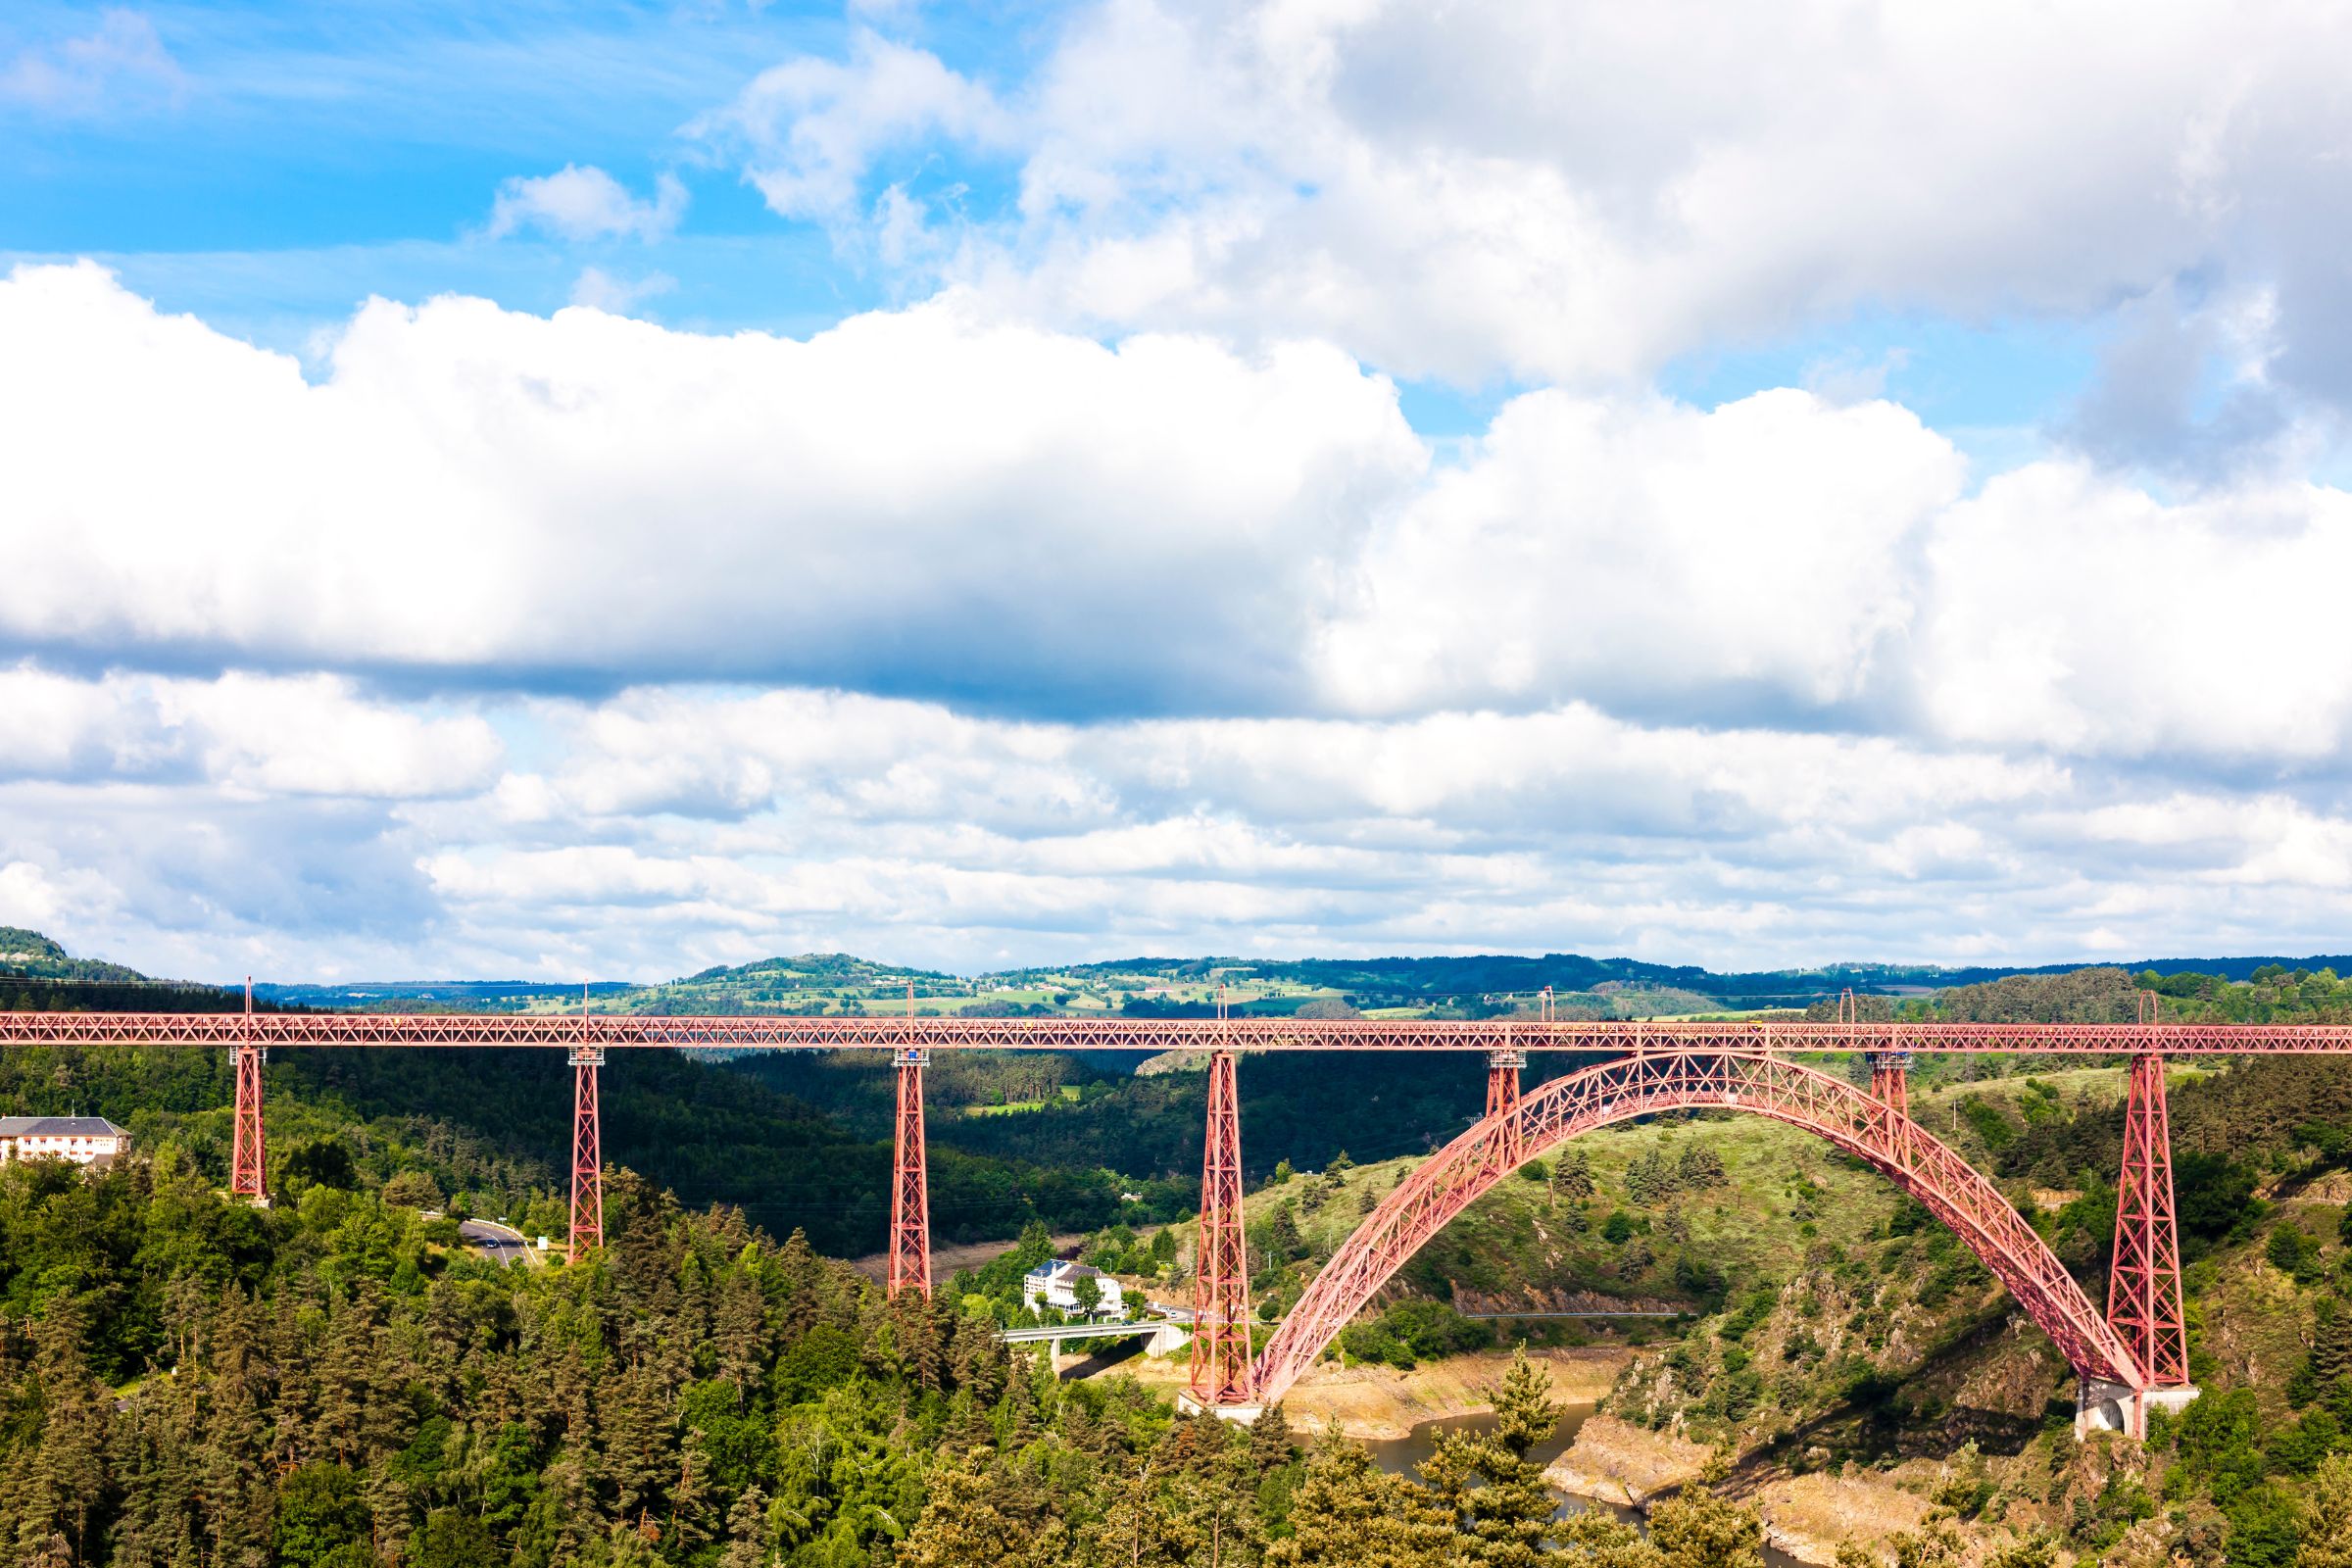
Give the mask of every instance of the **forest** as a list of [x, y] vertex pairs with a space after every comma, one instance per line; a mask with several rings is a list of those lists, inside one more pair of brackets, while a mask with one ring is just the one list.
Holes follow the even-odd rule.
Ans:
[[[1448, 1444], [1417, 1479], [1382, 1473], [1359, 1447], [1267, 1418], [1251, 1429], [1185, 1420], [1132, 1380], [1060, 1384], [993, 1340], [1002, 1301], [1048, 1227], [1095, 1232], [1092, 1255], [1181, 1267], [1152, 1222], [1186, 1215], [1199, 1150], [1198, 1078], [1085, 1056], [958, 1059], [934, 1075], [933, 1195], [942, 1234], [1030, 1235], [1009, 1263], [948, 1283], [934, 1305], [898, 1304], [828, 1257], [870, 1250], [888, 1190], [887, 1073], [835, 1055], [628, 1056], [608, 1069], [609, 1246], [577, 1266], [496, 1267], [458, 1245], [456, 1216], [493, 1212], [561, 1235], [556, 1168], [568, 1109], [561, 1066], [532, 1052], [283, 1052], [270, 1063], [272, 1208], [224, 1200], [227, 1068], [215, 1053], [16, 1050], [0, 1054], [0, 1105], [14, 1111], [104, 1110], [134, 1128], [138, 1152], [100, 1173], [33, 1163], [0, 1169], [0, 1523], [24, 1563], [643, 1564], [1355, 1563], [1696, 1568], [1759, 1562], [1760, 1520], [1743, 1496], [1787, 1429], [1872, 1465], [1958, 1438], [1940, 1382], [1984, 1355], [2014, 1307], [1937, 1226], [1882, 1201], [1853, 1247], [1831, 1241], [1843, 1177], [1835, 1159], [1756, 1179], [1662, 1123], [1527, 1172], [1507, 1210], [1467, 1215], [1341, 1348], [1399, 1367], [1495, 1340], [1445, 1304], [1457, 1280], [1508, 1291], [1538, 1229], [1573, 1232], [1581, 1288], [1680, 1294], [1696, 1324], [1654, 1347], [1610, 1408], [1700, 1435], [1745, 1468], [1658, 1508], [1646, 1540], [1600, 1514], [1560, 1520], [1526, 1456], [1552, 1416], [1531, 1368], [1506, 1379], [1497, 1430]], [[2352, 1560], [2352, 1232], [2317, 1195], [2352, 1165], [2352, 1082], [2328, 1063], [2289, 1060], [2184, 1074], [2173, 1102], [2199, 1404], [2085, 1492], [2018, 1471], [2058, 1441], [2031, 1419], [1895, 1557], [1899, 1567], [1967, 1560], [1969, 1531], [2005, 1507], [2013, 1525], [2071, 1497], [2078, 1514], [2006, 1542], [2003, 1564], [2100, 1559], [2160, 1526], [2180, 1560], [2270, 1568]], [[1476, 1112], [1481, 1084], [1457, 1062], [1263, 1055], [1242, 1071], [1260, 1304], [1278, 1308], [1384, 1182]], [[2104, 1279], [2121, 1111], [2059, 1061], [1923, 1060], [1919, 1090], [1952, 1108], [1949, 1135], [2028, 1210], [2087, 1288]], [[2172, 1017], [2340, 1018], [2352, 1000], [2336, 974], [2258, 965], [2243, 979], [2198, 970], [2005, 977], [1882, 1007], [1958, 1017], [2127, 1018], [2153, 988]], [[1936, 1340], [1858, 1343], [1818, 1312], [1868, 1288]], [[1766, 1269], [1704, 1241], [1724, 1222], [1772, 1235], [1790, 1257]], [[126, 972], [45, 977], [147, 1001], [154, 985]], [[1578, 1064], [1540, 1057], [1533, 1080]]]
[[227, 1202], [181, 1149], [169, 1145], [96, 1174], [46, 1161], [0, 1168], [0, 1534], [23, 1565], [485, 1568], [513, 1564], [988, 1568], [995, 1564], [1429, 1565], [1579, 1561], [1628, 1568], [1728, 1568], [1759, 1562], [1754, 1515], [1698, 1486], [1657, 1516], [1648, 1541], [1602, 1515], [1552, 1523], [1553, 1498], [1526, 1454], [1557, 1418], [1543, 1375], [1522, 1362], [1505, 1378], [1496, 1432], [1447, 1441], [1415, 1481], [1377, 1472], [1360, 1446], [1292, 1434], [1279, 1409], [1247, 1426], [1179, 1417], [1130, 1380], [1065, 1384], [995, 1342], [993, 1318], [909, 1297], [896, 1303], [794, 1235], [777, 1244], [729, 1206], [693, 1211], [623, 1171], [608, 1184], [609, 1246], [577, 1266], [501, 1267], [452, 1249], [449, 1227], [373, 1190], [294, 1176], [268, 1210]]

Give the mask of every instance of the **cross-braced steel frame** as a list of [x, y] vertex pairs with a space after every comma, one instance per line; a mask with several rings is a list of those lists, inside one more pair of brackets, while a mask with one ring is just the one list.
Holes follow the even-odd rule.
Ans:
[[254, 1021], [252, 982], [247, 978], [240, 1037], [232, 1049], [235, 1100], [232, 1131], [231, 1195], [266, 1201], [266, 1148], [263, 1113], [262, 1070], [267, 1058], [267, 1048], [256, 1042], [252, 1026]]
[[2131, 1066], [2107, 1316], [2145, 1374], [2141, 1389], [2178, 1388], [2187, 1383], [2185, 1335], [2163, 1062], [2159, 1056], [2135, 1056]]
[[1237, 1074], [1234, 1054], [1220, 1050], [1210, 1059], [1200, 1231], [1196, 1262], [1190, 1386], [1194, 1399], [1206, 1407], [1246, 1403], [1252, 1386]]
[[[1520, 1100], [1513, 1111], [1519, 1150], [1532, 1158], [1592, 1128], [1662, 1111], [1712, 1107], [1751, 1111], [1806, 1129], [1879, 1169], [1925, 1205], [1978, 1254], [2046, 1332], [2081, 1379], [2145, 1388], [2138, 1361], [2032, 1227], [1983, 1175], [1898, 1109], [1840, 1080], [1762, 1053], [1668, 1051], [1613, 1060], [1552, 1081]], [[1484, 1119], [1427, 1160], [1379, 1205], [1321, 1271], [1263, 1350], [1247, 1402], [1276, 1402], [1394, 1273], [1447, 1223], [1506, 1173], [1491, 1156], [1499, 1130]]]
[[574, 1068], [575, 1096], [567, 1260], [576, 1262], [584, 1249], [604, 1244], [602, 1198], [601, 1120], [598, 1075], [606, 1055], [602, 1045], [576, 1043], [569, 1057]]
[[[2352, 1025], [2164, 1024], [2151, 1002], [2132, 1024], [1862, 1022], [1849, 996], [1834, 1020], [1558, 1021], [1547, 1000], [1538, 1017], [1494, 1021], [1230, 1018], [1212, 1020], [917, 1017], [864, 1016], [710, 1017], [404, 1014], [254, 1014], [249, 987], [243, 1013], [0, 1012], [0, 1045], [227, 1047], [236, 1072], [231, 1190], [261, 1200], [266, 1195], [262, 1070], [270, 1047], [567, 1047], [575, 1071], [570, 1254], [603, 1241], [598, 1069], [608, 1049], [765, 1048], [891, 1050], [902, 1073], [890, 1279], [894, 1294], [929, 1277], [919, 1059], [932, 1050], [1213, 1051], [1203, 1188], [1204, 1245], [1216, 1233], [1199, 1287], [1213, 1304], [1194, 1382], [1203, 1402], [1230, 1405], [1281, 1392], [1341, 1323], [1329, 1315], [1365, 1278], [1382, 1279], [1491, 1180], [1582, 1127], [1656, 1109], [1733, 1104], [1806, 1126], [1883, 1168], [1976, 1248], [2086, 1378], [2119, 1383], [2139, 1395], [2183, 1387], [2185, 1356], [2162, 1069], [2164, 1055], [2352, 1054]], [[1318, 1281], [1270, 1348], [1269, 1372], [1250, 1370], [1234, 1051], [1482, 1051], [1489, 1056], [1488, 1116], [1391, 1197]], [[2027, 1225], [1983, 1179], [1906, 1117], [1907, 1065], [1916, 1052], [2128, 1054], [2133, 1063], [2109, 1320], [2098, 1320]], [[1536, 1050], [1626, 1054], [1522, 1099], [1518, 1069]], [[1873, 1085], [1868, 1095], [1779, 1059], [1782, 1052], [1865, 1053]], [[1559, 1096], [1589, 1092], [1597, 1098], [1566, 1105]]]
[[917, 1047], [896, 1052], [897, 1101], [895, 1128], [893, 1200], [887, 1291], [893, 1298], [911, 1289], [928, 1298], [933, 1289], [929, 1248], [923, 1084], [923, 1072], [929, 1053]]
[[905, 1017], [885, 1014], [715, 1016], [506, 1014], [278, 1013], [191, 1013], [0, 1012], [0, 1045], [232, 1047], [247, 1039], [262, 1047], [568, 1047], [583, 1040], [610, 1049], [719, 1048], [1140, 1051], [1594, 1052], [1612, 1054], [1682, 1051], [1962, 1054], [1990, 1053], [2200, 1055], [2304, 1054], [2352, 1054], [2352, 1025], [2140, 1023], [2100, 1024], [1882, 1022], [1758, 1019], [1710, 1021], [1311, 1019], [1238, 1016], [1228, 1019]]

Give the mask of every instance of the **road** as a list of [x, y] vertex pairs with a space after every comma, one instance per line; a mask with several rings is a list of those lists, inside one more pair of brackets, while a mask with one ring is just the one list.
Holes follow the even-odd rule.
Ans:
[[539, 1262], [523, 1233], [508, 1225], [489, 1220], [469, 1219], [461, 1223], [460, 1232], [466, 1242], [480, 1250], [488, 1258], [507, 1264]]

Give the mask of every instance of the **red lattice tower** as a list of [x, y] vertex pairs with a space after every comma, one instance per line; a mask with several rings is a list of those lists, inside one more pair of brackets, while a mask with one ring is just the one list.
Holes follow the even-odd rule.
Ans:
[[[2178, 1388], [2187, 1383], [2186, 1353], [2163, 1055], [2152, 1049], [2134, 1055], [2131, 1065], [2107, 1319], [2132, 1351], [2143, 1373], [2142, 1390]], [[2141, 995], [2141, 1023], [2155, 1024], [2155, 996]]]
[[918, 1289], [927, 1299], [933, 1292], [929, 1246], [923, 1089], [923, 1070], [929, 1059], [928, 1050], [909, 1046], [893, 1054], [898, 1068], [895, 1164], [888, 1290], [893, 1298], [908, 1288]]
[[233, 1048], [235, 1105], [232, 1138], [232, 1195], [266, 1202], [266, 1148], [263, 1112], [263, 1067], [267, 1059], [267, 1048], [254, 1039], [252, 980], [247, 977], [242, 1034]]
[[1515, 1169], [1524, 1162], [1520, 1124], [1514, 1113], [1521, 1099], [1521, 1073], [1527, 1062], [1526, 1052], [1508, 1048], [1491, 1052], [1488, 1056], [1488, 1079], [1485, 1115], [1496, 1133], [1492, 1146], [1493, 1159], [1501, 1170]]
[[1206, 1408], [1250, 1403], [1253, 1385], [1250, 1348], [1236, 1057], [1229, 1050], [1211, 1054], [1189, 1386], [1196, 1402]]
[[576, 1262], [585, 1247], [601, 1247], [604, 1240], [602, 1193], [601, 1127], [598, 1072], [605, 1059], [605, 1046], [590, 1038], [585, 994], [580, 1037], [569, 1053], [574, 1071], [575, 1104], [571, 1166], [571, 1191], [567, 1260]]

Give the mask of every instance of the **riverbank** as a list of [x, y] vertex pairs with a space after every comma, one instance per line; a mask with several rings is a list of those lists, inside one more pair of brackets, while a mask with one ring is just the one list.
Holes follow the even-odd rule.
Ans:
[[[1841, 1544], [1878, 1544], [1902, 1532], [1919, 1530], [1931, 1510], [1927, 1497], [1884, 1475], [1808, 1475], [1734, 1481], [1729, 1490], [1756, 1507], [1764, 1522], [1767, 1546], [1795, 1563], [1833, 1565]], [[1574, 1443], [1545, 1468], [1544, 1480], [1556, 1490], [1573, 1496], [1637, 1510], [1700, 1478], [1712, 1454], [1706, 1446], [1604, 1415], [1593, 1415], [1579, 1428]]]
[[1583, 1424], [1569, 1449], [1545, 1468], [1544, 1480], [1558, 1492], [1626, 1507], [1639, 1507], [1658, 1495], [1699, 1479], [1710, 1455], [1710, 1449], [1667, 1433], [1653, 1432], [1609, 1415], [1595, 1415]]
[[[1292, 1428], [1302, 1434], [1320, 1433], [1336, 1422], [1344, 1435], [1363, 1441], [1402, 1441], [1417, 1425], [1490, 1410], [1493, 1402], [1487, 1391], [1510, 1365], [1511, 1352], [1493, 1350], [1448, 1357], [1404, 1371], [1383, 1366], [1320, 1364], [1289, 1392], [1283, 1402]], [[1632, 1352], [1622, 1347], [1530, 1348], [1529, 1357], [1551, 1374], [1554, 1398], [1569, 1403], [1592, 1403], [1607, 1394]], [[1172, 1395], [1188, 1379], [1189, 1359], [1182, 1353], [1164, 1357], [1131, 1357], [1093, 1376], [1132, 1375], [1146, 1385]]]

